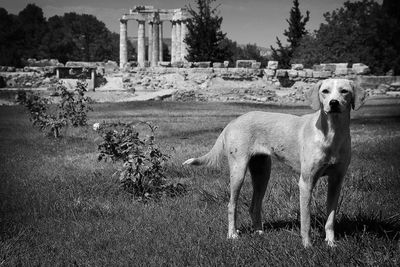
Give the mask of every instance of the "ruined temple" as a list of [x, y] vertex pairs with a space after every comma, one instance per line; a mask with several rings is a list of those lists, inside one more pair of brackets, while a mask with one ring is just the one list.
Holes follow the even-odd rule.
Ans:
[[127, 49], [127, 28], [129, 20], [136, 20], [138, 24], [138, 29], [137, 62], [140, 67], [146, 67], [146, 61], [145, 41], [146, 35], [146, 23], [148, 28], [148, 38], [149, 42], [148, 49], [148, 56], [147, 61], [150, 62], [150, 66], [157, 66], [159, 61], [163, 61], [163, 51], [162, 47], [163, 39], [163, 22], [168, 21], [172, 24], [171, 35], [171, 63], [178, 61], [185, 61], [185, 57], [187, 54], [187, 48], [184, 40], [187, 30], [186, 22], [189, 17], [189, 14], [187, 10], [182, 8], [178, 9], [156, 9], [152, 6], [135, 6], [134, 8], [129, 10], [129, 14], [124, 14], [120, 20], [120, 68], [124, 67], [128, 60]]

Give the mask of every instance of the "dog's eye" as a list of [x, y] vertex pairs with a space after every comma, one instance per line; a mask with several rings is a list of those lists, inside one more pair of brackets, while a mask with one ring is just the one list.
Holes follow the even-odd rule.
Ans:
[[345, 89], [342, 89], [340, 92], [343, 94], [347, 94], [349, 91]]
[[322, 91], [323, 94], [328, 94], [329, 92], [329, 90], [327, 89], [325, 89], [323, 90]]

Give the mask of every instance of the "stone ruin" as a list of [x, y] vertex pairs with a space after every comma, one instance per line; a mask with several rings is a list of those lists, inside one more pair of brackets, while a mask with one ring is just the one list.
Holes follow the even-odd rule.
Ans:
[[132, 9], [130, 9], [129, 14], [124, 14], [120, 20], [120, 68], [124, 68], [128, 62], [127, 45], [127, 22], [130, 20], [136, 20], [138, 23], [138, 27], [137, 64], [141, 67], [146, 67], [145, 48], [146, 22], [148, 26], [148, 37], [149, 41], [147, 62], [150, 62], [150, 66], [158, 66], [158, 62], [163, 62], [163, 50], [162, 46], [163, 42], [163, 21], [170, 21], [172, 25], [171, 36], [171, 63], [182, 61], [184, 61], [187, 54], [187, 47], [185, 42], [183, 41], [187, 31], [186, 23], [190, 13], [184, 8], [176, 9], [156, 9], [152, 6], [136, 6]]

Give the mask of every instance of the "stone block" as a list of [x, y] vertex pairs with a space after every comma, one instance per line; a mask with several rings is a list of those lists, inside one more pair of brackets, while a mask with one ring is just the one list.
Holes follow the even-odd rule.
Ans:
[[292, 70], [303, 70], [304, 68], [303, 64], [292, 64], [291, 67]]
[[251, 68], [254, 69], [260, 69], [261, 65], [261, 62], [254, 62], [253, 64], [252, 62]]
[[314, 65], [313, 66], [313, 71], [323, 71], [323, 66], [318, 64]]
[[229, 66], [229, 61], [224, 61], [223, 63], [225, 68], [228, 68]]
[[326, 64], [320, 64], [322, 67], [322, 71], [327, 71], [334, 72], [336, 69], [336, 65], [334, 64], [327, 63], [329, 64], [324, 63]]
[[236, 63], [236, 68], [251, 68], [253, 63], [257, 62], [255, 61], [257, 60], [237, 60]]
[[298, 76], [298, 71], [293, 69], [291, 69], [287, 71], [288, 75], [290, 78], [294, 78]]
[[171, 67], [171, 63], [168, 61], [159, 61], [158, 64], [158, 66], [163, 67]]
[[171, 65], [172, 67], [177, 68], [183, 68], [184, 66], [184, 62], [182, 61], [174, 61], [176, 62], [172, 62]]
[[264, 69], [264, 75], [268, 77], [272, 77], [276, 75], [275, 74], [276, 71], [272, 69]]
[[332, 76], [332, 72], [330, 71], [313, 71], [313, 77], [316, 78], [324, 79], [328, 78]]
[[212, 68], [224, 68], [224, 64], [220, 62], [214, 62], [212, 66], [214, 67]]
[[193, 67], [198, 68], [209, 68], [211, 65], [211, 61], [206, 61], [204, 62], [193, 62]]
[[268, 61], [268, 63], [267, 68], [269, 69], [276, 70], [278, 67], [278, 61]]
[[286, 69], [277, 69], [276, 72], [276, 76], [279, 77], [287, 77], [288, 75], [288, 70]]
[[336, 67], [336, 69], [334, 73], [336, 73], [334, 74], [340, 76], [343, 75], [348, 75], [349, 72], [348, 68], [340, 68]]
[[362, 63], [354, 63], [352, 66], [352, 71], [356, 74], [358, 75], [367, 74], [371, 71], [370, 70], [368, 66]]
[[307, 77], [307, 72], [304, 70], [299, 70], [298, 73], [298, 77], [303, 78]]

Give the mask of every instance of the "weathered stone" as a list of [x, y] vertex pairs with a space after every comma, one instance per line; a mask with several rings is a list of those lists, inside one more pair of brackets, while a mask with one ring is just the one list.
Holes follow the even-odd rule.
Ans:
[[287, 77], [288, 75], [288, 70], [284, 69], [277, 69], [276, 72], [276, 76], [279, 77]]
[[167, 61], [159, 61], [158, 64], [158, 66], [163, 67], [171, 67], [171, 62]]
[[291, 67], [292, 70], [303, 70], [304, 68], [303, 64], [292, 64]]
[[332, 72], [328, 71], [313, 71], [313, 77], [315, 78], [319, 78], [323, 79], [328, 78], [332, 76]]
[[380, 84], [377, 88], [377, 89], [373, 91], [375, 92], [373, 93], [384, 94], [388, 91], [390, 90], [390, 86], [386, 84]]
[[97, 67], [97, 63], [95, 62], [91, 62], [75, 61], [69, 61], [64, 65], [67, 67], [90, 67], [95, 68]]
[[307, 74], [305, 70], [299, 70], [298, 73], [298, 77], [304, 78], [307, 77]]
[[269, 69], [276, 70], [278, 67], [278, 61], [268, 61], [268, 63], [267, 68]]
[[264, 75], [268, 77], [272, 77], [276, 75], [275, 74], [276, 71], [272, 69], [264, 69]]
[[171, 65], [172, 67], [176, 68], [180, 68], [184, 67], [184, 62], [180, 61], [174, 61], [176, 62], [172, 62]]
[[253, 64], [252, 62], [251, 68], [254, 69], [260, 69], [261, 65], [261, 63], [259, 62], [254, 62]]
[[336, 74], [334, 75], [340, 75], [338, 76], [343, 75], [347, 75], [349, 72], [348, 68], [340, 68], [336, 67], [336, 69], [334, 73]]
[[257, 62], [254, 60], [237, 60], [236, 63], [236, 68], [251, 68], [253, 63]]
[[400, 91], [400, 82], [394, 82], [390, 84], [390, 90], [393, 91]]
[[304, 69], [304, 70], [306, 73], [306, 77], [308, 78], [312, 78], [313, 76], [313, 70], [311, 69]]
[[352, 70], [354, 73], [359, 75], [364, 74], [368, 74], [370, 71], [369, 67], [366, 65], [362, 63], [354, 63], [352, 66]]
[[212, 66], [214, 67], [212, 68], [224, 68], [224, 64], [220, 62], [214, 62]]
[[193, 62], [193, 66], [196, 68], [209, 68], [211, 65], [211, 61], [206, 61], [204, 62]]
[[11, 66], [7, 67], [7, 72], [15, 72], [16, 68]]
[[313, 71], [323, 71], [323, 66], [318, 64], [314, 65], [313, 66]]
[[225, 68], [228, 68], [229, 66], [229, 61], [224, 61], [223, 63]]
[[335, 64], [325, 63], [324, 64], [320, 64], [321, 67], [322, 65], [322, 71], [327, 71], [334, 72], [336, 70], [336, 66]]
[[291, 69], [287, 71], [288, 75], [290, 78], [294, 78], [298, 76], [298, 71], [293, 69]]

